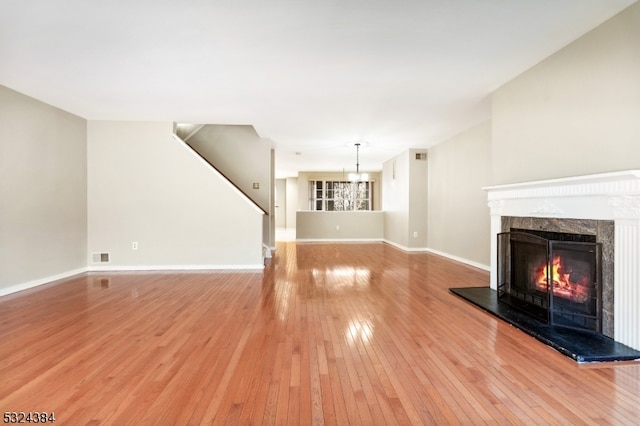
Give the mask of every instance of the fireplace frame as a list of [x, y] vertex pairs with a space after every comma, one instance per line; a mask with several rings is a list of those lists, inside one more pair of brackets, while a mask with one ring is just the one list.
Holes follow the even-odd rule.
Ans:
[[503, 217], [527, 217], [561, 219], [567, 218], [614, 221], [614, 255], [613, 288], [611, 292], [613, 311], [608, 319], [611, 324], [611, 333], [606, 335], [623, 344], [640, 351], [640, 270], [638, 264], [640, 257], [640, 169], [622, 171], [500, 185], [482, 188], [486, 191], [491, 218], [491, 269], [490, 287], [495, 290], [497, 286], [497, 235], [501, 230]]

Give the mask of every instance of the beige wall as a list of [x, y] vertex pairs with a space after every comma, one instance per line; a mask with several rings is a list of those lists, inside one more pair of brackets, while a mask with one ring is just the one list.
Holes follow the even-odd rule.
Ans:
[[[287, 179], [287, 195], [289, 204], [298, 207], [292, 224], [296, 229], [296, 239], [301, 240], [381, 240], [383, 236], [383, 215], [381, 211], [381, 174], [377, 172], [369, 172], [370, 179], [374, 182], [373, 191], [373, 207], [375, 211], [337, 212], [331, 212], [309, 211], [309, 205], [308, 183], [314, 180], [347, 180], [342, 172], [300, 172], [297, 179], [293, 180]], [[293, 199], [289, 198], [293, 190], [297, 191]], [[287, 226], [292, 228], [291, 221], [288, 220]]]
[[492, 184], [499, 184], [640, 168], [640, 3], [636, 3], [624, 11], [508, 83], [494, 92], [492, 105], [493, 161]]
[[427, 184], [428, 174], [428, 160], [417, 160], [415, 154], [419, 152], [426, 153], [426, 150], [419, 150], [413, 149], [404, 152], [384, 163], [382, 175], [384, 199], [382, 205], [384, 212], [384, 240], [407, 250], [414, 249], [425, 250], [427, 243], [428, 188]]
[[[262, 215], [254, 205], [238, 195], [232, 187], [184, 144], [172, 137], [172, 123], [156, 123], [88, 121], [89, 229], [89, 252], [111, 252], [111, 264], [89, 264], [93, 268], [116, 268], [144, 269], [186, 267], [262, 267]], [[138, 250], [132, 250], [133, 241], [138, 242]]]
[[297, 184], [297, 178], [287, 178], [283, 179], [275, 179], [276, 197], [276, 228], [287, 228], [291, 229], [296, 227], [297, 198], [297, 193], [298, 189]]
[[[263, 215], [263, 244], [275, 250], [276, 243], [275, 234], [276, 225], [275, 190], [275, 150], [270, 147], [269, 154], [269, 182], [268, 187], [269, 209], [267, 210], [267, 214]], [[271, 147], [271, 142], [264, 141], [270, 145]]]
[[[272, 163], [271, 142], [267, 139], [260, 138], [252, 125], [226, 125], [208, 124], [203, 126], [192, 136], [186, 142], [207, 159], [224, 175], [228, 178], [269, 214], [271, 206], [271, 193]], [[259, 185], [258, 190], [253, 187], [254, 183]]]
[[487, 267], [490, 263], [490, 219], [486, 193], [481, 188], [489, 185], [491, 177], [491, 123], [487, 121], [452, 138], [434, 147], [429, 150], [429, 167], [428, 246], [431, 250], [452, 256], [471, 264]]
[[[512, 80], [494, 92], [492, 98], [492, 120], [431, 148], [429, 152], [429, 248], [462, 260], [485, 265], [490, 264], [489, 215], [485, 193], [479, 189], [483, 186], [640, 168], [640, 48], [640, 4], [636, 4]], [[468, 239], [462, 238], [465, 233], [475, 236]]]
[[384, 238], [385, 240], [404, 248], [408, 247], [409, 207], [409, 151], [406, 151], [383, 163], [382, 177], [383, 181], [383, 191], [385, 195], [382, 205], [384, 213]]
[[428, 235], [428, 169], [428, 159], [419, 160], [415, 158], [417, 153], [426, 153], [425, 149], [411, 149], [409, 152], [409, 206], [408, 229], [408, 248], [423, 248], [427, 247]]
[[383, 212], [379, 211], [354, 211], [346, 212], [324, 211], [297, 211], [296, 240], [329, 240], [333, 241], [346, 240], [352, 241], [365, 240], [382, 240], [383, 236]]
[[290, 177], [286, 179], [286, 222], [287, 229], [296, 228], [296, 215], [298, 204], [298, 178]]
[[275, 247], [274, 187], [275, 183], [275, 155], [270, 140], [259, 136], [252, 125], [221, 125], [217, 124], [191, 125], [180, 124], [176, 126], [177, 134], [184, 136], [186, 142], [253, 201], [267, 213], [263, 218], [263, 243], [269, 247]]
[[287, 228], [287, 223], [286, 216], [287, 202], [286, 179], [275, 179], [275, 212], [276, 228]]
[[[223, 183], [209, 177], [210, 172], [168, 138], [172, 123], [139, 123], [89, 122], [89, 131], [85, 120], [0, 86], [0, 233], [0, 289], [40, 280], [86, 267], [88, 252], [111, 251], [114, 265], [254, 264], [261, 251], [262, 218], [235, 197]], [[428, 161], [428, 213], [410, 217], [409, 200], [415, 197], [410, 186], [409, 151], [385, 162], [378, 183], [380, 208], [384, 209], [384, 238], [404, 247], [412, 247], [408, 237], [419, 224], [428, 223], [427, 243], [430, 249], [484, 264], [490, 242], [483, 236], [489, 212], [476, 189], [487, 184], [497, 184], [610, 171], [640, 168], [640, 2], [636, 4], [493, 92], [491, 130], [484, 123], [430, 149]], [[299, 182], [286, 180], [299, 208], [307, 209], [307, 175], [302, 174]], [[467, 231], [476, 233], [477, 248], [458, 238], [458, 229], [452, 229], [451, 218], [470, 227]], [[139, 251], [131, 251], [131, 241], [139, 241]], [[87, 238], [87, 202], [90, 228]], [[87, 155], [89, 196], [87, 201]], [[228, 226], [240, 222], [243, 227]]]
[[87, 183], [86, 142], [87, 122], [81, 118], [4, 87], [0, 85], [0, 295], [42, 283], [55, 278], [83, 271], [86, 266], [87, 232]]

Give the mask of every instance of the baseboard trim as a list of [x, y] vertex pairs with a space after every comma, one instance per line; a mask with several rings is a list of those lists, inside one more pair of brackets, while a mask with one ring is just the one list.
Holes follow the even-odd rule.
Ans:
[[473, 267], [487, 271], [491, 270], [490, 266], [486, 265], [460, 257], [436, 250], [428, 248], [426, 251], [458, 262], [466, 264]]
[[21, 291], [27, 290], [32, 288], [53, 282], [58, 280], [65, 279], [77, 275], [88, 272], [88, 267], [83, 267], [50, 276], [18, 284], [8, 287], [4, 288], [0, 288], [0, 297]]
[[474, 261], [437, 250], [426, 247], [422, 248], [409, 248], [394, 242], [388, 240], [384, 240], [385, 243], [407, 252], [426, 252], [450, 259], [455, 261], [461, 263], [480, 269], [487, 271], [490, 271], [490, 266], [479, 263]]
[[387, 244], [391, 245], [403, 251], [408, 252], [425, 252], [429, 250], [426, 248], [411, 248], [386, 239], [382, 241]]
[[254, 265], [249, 264], [245, 265], [147, 265], [125, 266], [89, 266], [68, 271], [58, 274], [14, 285], [4, 288], [0, 288], [0, 297], [30, 289], [81, 274], [89, 272], [150, 271], [178, 271], [182, 270], [187, 271], [226, 270], [249, 271], [263, 270], [265, 268], [264, 264], [256, 264]]
[[209, 270], [260, 270], [264, 269], [264, 264], [248, 264], [244, 265], [129, 265], [89, 266], [88, 271], [91, 272], [106, 272], [129, 271], [175, 271], [186, 270], [184, 271], [200, 270], [204, 271]]
[[360, 239], [348, 238], [343, 239], [296, 239], [295, 242], [298, 243], [380, 243], [384, 240], [377, 238], [366, 238]]

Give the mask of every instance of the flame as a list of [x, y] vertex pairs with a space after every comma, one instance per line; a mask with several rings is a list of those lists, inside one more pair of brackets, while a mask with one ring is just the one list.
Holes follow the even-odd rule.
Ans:
[[577, 282], [571, 280], [573, 271], [569, 268], [566, 268], [560, 256], [554, 256], [553, 260], [550, 265], [545, 262], [540, 267], [536, 269], [536, 276], [535, 281], [537, 289], [546, 292], [548, 291], [548, 284], [547, 277], [551, 277], [552, 285], [552, 289], [554, 296], [558, 296], [566, 298], [579, 303], [583, 303], [587, 301], [589, 297], [589, 278], [587, 274], [582, 275]]

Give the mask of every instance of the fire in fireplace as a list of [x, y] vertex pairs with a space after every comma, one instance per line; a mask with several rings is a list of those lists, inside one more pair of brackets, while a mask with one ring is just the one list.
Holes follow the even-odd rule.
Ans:
[[507, 303], [546, 323], [559, 326], [601, 332], [602, 328], [602, 313], [601, 246], [592, 235], [575, 234], [516, 229], [498, 234], [498, 297], [500, 301]]
[[590, 285], [591, 279], [590, 275], [587, 271], [583, 271], [576, 273], [560, 255], [556, 255], [551, 262], [544, 261], [536, 270], [535, 275], [535, 281], [537, 289], [544, 292], [550, 291], [549, 285], [554, 296], [563, 297], [577, 303], [584, 303], [588, 301], [590, 297]]

